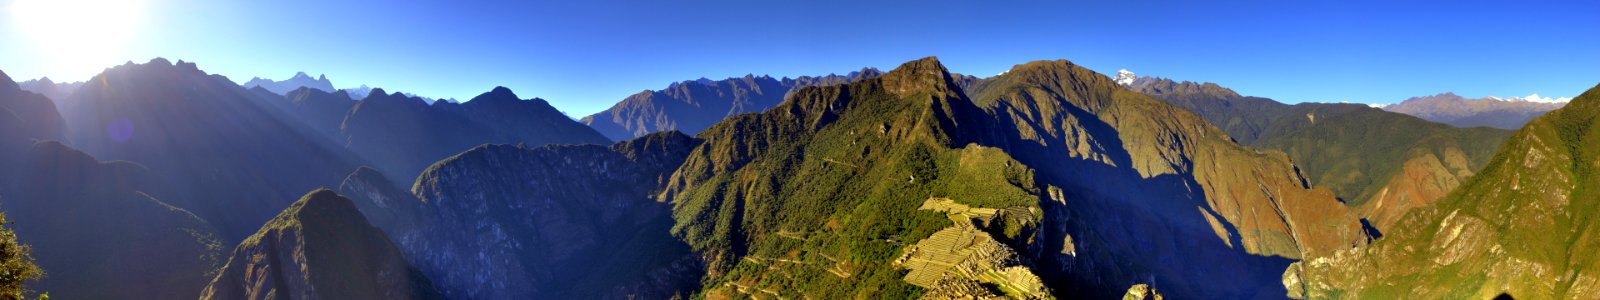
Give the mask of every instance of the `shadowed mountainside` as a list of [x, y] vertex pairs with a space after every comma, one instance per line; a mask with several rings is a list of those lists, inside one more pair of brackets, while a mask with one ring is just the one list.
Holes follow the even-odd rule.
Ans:
[[[1243, 297], [1284, 295], [1279, 276], [1291, 258], [1316, 257], [1366, 241], [1354, 216], [1324, 190], [1309, 189], [1283, 154], [1261, 154], [1233, 143], [1200, 118], [1150, 98], [1118, 88], [1110, 79], [1064, 61], [1028, 63], [993, 79], [963, 80], [950, 74], [932, 58], [910, 62], [880, 77], [837, 86], [804, 88], [779, 106], [760, 114], [737, 115], [698, 134], [705, 141], [674, 174], [661, 198], [674, 204], [675, 232], [708, 260], [707, 297], [760, 293], [785, 297], [906, 297], [923, 292], [892, 270], [902, 249], [952, 224], [942, 213], [917, 209], [928, 199], [948, 198], [961, 205], [1010, 212], [977, 225], [996, 239], [1024, 254], [1024, 262], [1059, 295], [1121, 295], [1132, 285], [1153, 279], [1168, 293], [1196, 297]], [[1025, 287], [1029, 274], [1001, 278], [965, 278], [983, 284]], [[969, 100], [962, 85], [979, 92]], [[1173, 267], [1169, 261], [1204, 262]]]
[[1260, 148], [1282, 151], [1303, 168], [1313, 186], [1331, 189], [1350, 206], [1355, 207], [1379, 229], [1387, 230], [1397, 218], [1411, 208], [1425, 206], [1454, 188], [1485, 164], [1494, 151], [1512, 133], [1504, 130], [1485, 128], [1459, 128], [1355, 104], [1304, 103], [1289, 105], [1265, 98], [1240, 96], [1233, 91], [1211, 83], [1178, 82], [1161, 78], [1142, 77], [1133, 81], [1129, 88], [1195, 112], [1223, 129], [1242, 144]]
[[1585, 299], [1600, 291], [1600, 270], [1594, 267], [1600, 259], [1594, 214], [1600, 202], [1600, 177], [1595, 176], [1600, 153], [1596, 143], [1600, 130], [1600, 85], [1580, 95], [1562, 108], [1541, 116], [1515, 133], [1482, 171], [1435, 204], [1407, 214], [1381, 239], [1367, 247], [1344, 251], [1332, 257], [1299, 263], [1291, 272], [1297, 271], [1307, 298], [1488, 298], [1504, 293], [1520, 298], [1543, 299]]
[[180, 62], [175, 64], [159, 58], [145, 64], [127, 64], [111, 68], [91, 80], [60, 109], [71, 129], [70, 144], [101, 159], [132, 161], [146, 167], [171, 190], [157, 196], [194, 213], [216, 226], [226, 242], [235, 242], [247, 235], [305, 190], [337, 183], [341, 177], [365, 162], [356, 155], [280, 110], [263, 104], [267, 101], [221, 77], [204, 73], [191, 63]]
[[582, 124], [572, 120], [542, 99], [521, 99], [505, 87], [498, 87], [462, 104], [440, 100], [430, 104], [419, 98], [377, 89], [363, 100], [353, 101], [345, 91], [329, 93], [310, 89], [295, 90], [280, 99], [267, 99], [271, 103], [336, 140], [353, 152], [358, 153], [388, 177], [397, 180], [397, 184], [407, 185], [430, 164], [481, 144], [521, 144], [531, 146], [554, 144], [610, 144], [609, 140]]
[[201, 293], [200, 299], [444, 299], [426, 278], [410, 265], [396, 246], [380, 231], [369, 224], [350, 200], [326, 189], [319, 189], [303, 196], [239, 245], [212, 281]]
[[625, 299], [631, 297], [666, 298], [692, 290], [698, 284], [700, 263], [687, 246], [670, 235], [669, 207], [649, 198], [698, 141], [676, 132], [663, 132], [608, 146], [591, 145], [530, 147], [505, 145], [484, 145], [435, 163], [415, 181], [412, 195], [389, 185], [382, 175], [367, 169], [352, 174], [341, 187], [373, 222], [394, 237], [403, 252], [451, 298], [496, 299], [519, 299], [532, 297]]

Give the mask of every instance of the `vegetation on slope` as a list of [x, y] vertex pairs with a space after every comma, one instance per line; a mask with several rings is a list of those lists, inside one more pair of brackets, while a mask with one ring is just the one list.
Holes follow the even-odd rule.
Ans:
[[16, 233], [10, 228], [12, 223], [7, 220], [4, 213], [0, 213], [0, 298], [11, 299], [21, 299], [31, 291], [23, 285], [28, 282], [33, 281], [45, 276], [45, 272], [34, 263], [30, 247], [17, 241]]
[[1577, 97], [1565, 107], [1538, 118], [1517, 132], [1480, 173], [1432, 206], [1412, 211], [1377, 243], [1322, 260], [1304, 262], [1285, 276], [1296, 275], [1303, 279], [1307, 298], [1487, 298], [1504, 292], [1519, 298], [1584, 298], [1600, 292], [1600, 270], [1593, 267], [1600, 263], [1600, 237], [1594, 212], [1600, 208], [1600, 177], [1595, 174], [1600, 156], [1600, 129], [1600, 86]]
[[[1302, 167], [1314, 186], [1329, 188], [1350, 206], [1360, 206], [1389, 189], [1399, 190], [1410, 187], [1390, 187], [1391, 178], [1402, 175], [1402, 168], [1407, 161], [1431, 155], [1434, 159], [1447, 162], [1450, 156], [1465, 157], [1467, 174], [1482, 167], [1512, 132], [1490, 128], [1458, 128], [1413, 117], [1356, 104], [1304, 103], [1289, 105], [1265, 98], [1241, 96], [1233, 91], [1211, 83], [1177, 82], [1171, 80], [1145, 77], [1135, 81], [1129, 88], [1195, 112], [1221, 128], [1242, 144], [1282, 151]], [[1465, 179], [1465, 174], [1449, 180]], [[1416, 199], [1418, 203], [1433, 199]], [[1453, 167], [1450, 174], [1459, 173]]]
[[976, 100], [995, 120], [994, 127], [984, 132], [986, 140], [1039, 171], [1041, 184], [1047, 186], [1051, 200], [1042, 204], [1047, 217], [1036, 259], [1047, 271], [1042, 274], [1057, 293], [1111, 297], [1123, 294], [1128, 286], [1145, 282], [1175, 296], [1200, 298], [1232, 298], [1273, 297], [1284, 293], [1278, 276], [1291, 259], [1310, 259], [1364, 242], [1355, 216], [1325, 189], [1312, 189], [1285, 155], [1274, 151], [1262, 152], [1232, 143], [1226, 134], [1193, 113], [1117, 86], [1110, 78], [1063, 60], [1029, 62], [974, 85]]
[[[764, 113], [735, 116], [708, 129], [697, 136], [705, 140], [673, 176], [661, 198], [674, 204], [675, 233], [707, 258], [710, 268], [702, 293], [709, 298], [750, 295], [828, 299], [851, 298], [913, 298], [922, 290], [901, 280], [906, 272], [890, 265], [905, 247], [951, 224], [941, 213], [916, 210], [929, 197], [946, 197], [969, 205], [985, 207], [1037, 206], [1038, 200], [1032, 187], [1032, 172], [997, 149], [959, 144], [950, 132], [972, 120], [970, 105], [938, 62], [930, 58], [908, 63], [881, 77], [843, 85], [800, 89], [786, 102]], [[1001, 239], [1014, 241], [1030, 234], [1024, 230]]]

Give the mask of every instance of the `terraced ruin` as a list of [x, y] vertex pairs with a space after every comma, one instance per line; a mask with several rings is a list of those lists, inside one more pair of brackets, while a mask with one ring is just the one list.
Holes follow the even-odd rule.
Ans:
[[983, 299], [1009, 297], [1023, 299], [1038, 299], [1049, 298], [1049, 291], [1016, 252], [1006, 245], [996, 240], [979, 226], [987, 227], [995, 223], [1001, 212], [1035, 213], [1030, 208], [1018, 207], [1003, 209], [971, 207], [946, 198], [930, 198], [918, 209], [945, 212], [954, 224], [907, 248], [896, 264], [911, 270], [904, 278], [908, 283], [931, 289], [922, 299]]

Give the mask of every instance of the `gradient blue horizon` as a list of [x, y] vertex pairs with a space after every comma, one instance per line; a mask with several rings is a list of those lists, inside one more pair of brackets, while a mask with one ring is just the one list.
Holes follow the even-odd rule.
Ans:
[[[777, 77], [844, 73], [865, 67], [892, 68], [905, 61], [936, 55], [951, 71], [987, 77], [1033, 59], [1066, 59], [1108, 75], [1124, 68], [1142, 75], [1218, 83], [1242, 93], [1285, 101], [1392, 103], [1411, 97], [1452, 91], [1467, 97], [1540, 95], [1572, 98], [1600, 81], [1600, 2], [1446, 1], [1235, 1], [1204, 3], [1189, 1], [813, 1], [798, 3], [767, 1], [362, 1], [328, 0], [243, 1], [147, 0], [150, 22], [119, 61], [145, 62], [154, 57], [197, 62], [202, 69], [242, 82], [256, 76], [282, 80], [299, 71], [326, 75], [340, 88], [364, 84], [431, 97], [466, 99], [497, 86], [507, 86], [524, 98], [541, 97], [576, 118], [602, 110], [631, 94], [683, 80], [768, 74]], [[10, 22], [0, 22], [0, 68], [18, 80], [48, 76], [58, 81], [81, 81], [95, 74], [63, 74], [7, 48], [23, 42]]]

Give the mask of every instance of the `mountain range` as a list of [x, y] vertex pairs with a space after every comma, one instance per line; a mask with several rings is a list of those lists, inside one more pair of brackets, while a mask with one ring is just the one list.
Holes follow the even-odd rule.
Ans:
[[775, 106], [795, 90], [802, 87], [820, 85], [833, 85], [881, 75], [881, 71], [870, 67], [844, 75], [804, 76], [795, 79], [748, 75], [740, 78], [730, 78], [717, 81], [702, 79], [677, 82], [662, 90], [647, 90], [630, 96], [608, 109], [583, 118], [582, 122], [594, 128], [612, 140], [627, 140], [655, 132], [675, 130], [689, 134], [694, 134], [725, 118], [738, 114], [760, 112]]
[[1485, 164], [1511, 132], [1489, 128], [1460, 128], [1355, 104], [1303, 103], [1291, 105], [1264, 98], [1242, 96], [1232, 90], [1212, 83], [1180, 82], [1164, 78], [1141, 77], [1122, 81], [1124, 86], [1194, 112], [1221, 127], [1240, 144], [1283, 152], [1301, 168], [1313, 186], [1329, 188], [1348, 206], [1357, 208], [1367, 225], [1380, 231], [1387, 230], [1398, 217], [1412, 208], [1426, 205], [1453, 189]]
[[298, 72], [290, 78], [281, 81], [277, 81], [256, 77], [240, 85], [247, 89], [259, 87], [280, 95], [285, 94], [291, 91], [302, 88], [309, 88], [321, 90], [325, 92], [332, 92], [337, 91], [325, 75], [320, 75], [316, 78], [312, 78], [307, 74], [303, 72]]
[[[342, 99], [344, 105], [280, 96], [260, 88], [247, 90], [220, 76], [206, 74], [191, 63], [156, 59], [144, 64], [127, 64], [108, 69], [66, 99], [55, 101], [12, 84], [0, 86], [0, 129], [0, 164], [7, 172], [0, 180], [0, 203], [20, 225], [11, 226], [25, 236], [18, 240], [34, 246], [38, 263], [54, 274], [35, 286], [64, 298], [194, 298], [221, 265], [224, 248], [239, 244], [308, 189], [337, 186], [349, 173], [364, 165], [409, 175], [408, 180], [434, 161], [491, 140], [502, 143], [550, 143], [531, 135], [581, 137], [583, 142], [608, 143], [603, 137], [539, 101], [510, 99], [487, 99], [471, 105], [429, 106], [422, 112], [393, 112], [404, 118], [429, 119], [441, 115], [471, 114], [481, 124], [426, 136], [426, 130], [390, 132], [378, 121], [410, 126], [408, 119], [384, 120], [392, 113], [373, 108], [388, 105]], [[450, 136], [460, 149], [435, 150], [450, 143], [415, 149], [397, 143]], [[347, 114], [358, 116], [349, 135], [344, 135], [342, 118]], [[413, 153], [436, 153], [437, 157], [415, 157], [416, 162], [402, 159]], [[409, 136], [398, 140], [362, 139], [392, 134]], [[325, 116], [338, 116], [334, 121], [314, 122]], [[515, 129], [499, 130], [484, 126], [502, 126]], [[153, 268], [163, 272], [137, 272]]]
[[1593, 208], [1599, 198], [1592, 187], [1600, 186], [1600, 178], [1595, 177], [1595, 158], [1600, 156], [1594, 143], [1596, 118], [1600, 113], [1600, 85], [1577, 97], [1564, 107], [1534, 119], [1513, 135], [1482, 171], [1438, 203], [1404, 216], [1397, 227], [1369, 247], [1346, 250], [1325, 259], [1299, 262], [1292, 270], [1306, 283], [1302, 288], [1306, 297], [1387, 298], [1487, 298], [1502, 295], [1540, 299], [1574, 299], [1591, 297], [1600, 288], [1593, 250], [1600, 242], [1593, 233]]
[[1589, 269], [1596, 243], [1588, 232], [1594, 196], [1592, 126], [1600, 112], [1600, 86], [1515, 131], [1485, 127], [1459, 127], [1363, 105], [1281, 102], [1242, 95], [1219, 85], [1119, 74], [1106, 76], [1065, 60], [1027, 62], [987, 79], [954, 73], [930, 56], [884, 72], [871, 68], [845, 75], [775, 79], [767, 76], [684, 81], [628, 97], [608, 110], [575, 122], [540, 98], [527, 99], [501, 86], [459, 103], [373, 89], [366, 96], [302, 85], [281, 92], [263, 84], [242, 86], [188, 62], [160, 60], [112, 67], [59, 99], [25, 90], [0, 72], [0, 207], [48, 276], [29, 286], [61, 298], [350, 299], [647, 299], [808, 298], [931, 299], [1167, 297], [1180, 298], [1487, 298], [1496, 296], [1581, 298], [1600, 287]]
[[1381, 106], [1384, 110], [1408, 114], [1432, 121], [1449, 124], [1459, 127], [1472, 127], [1483, 126], [1513, 130], [1520, 128], [1533, 119], [1550, 111], [1560, 108], [1567, 103], [1566, 99], [1546, 99], [1534, 94], [1528, 97], [1506, 98], [1491, 97], [1475, 99], [1464, 98], [1453, 93], [1444, 93], [1436, 95], [1410, 98], [1396, 104]]
[[59, 83], [55, 82], [46, 76], [45, 78], [17, 82], [21, 89], [27, 91], [42, 95], [55, 100], [60, 100], [69, 98], [72, 92], [83, 86], [84, 82], [65, 82]]

